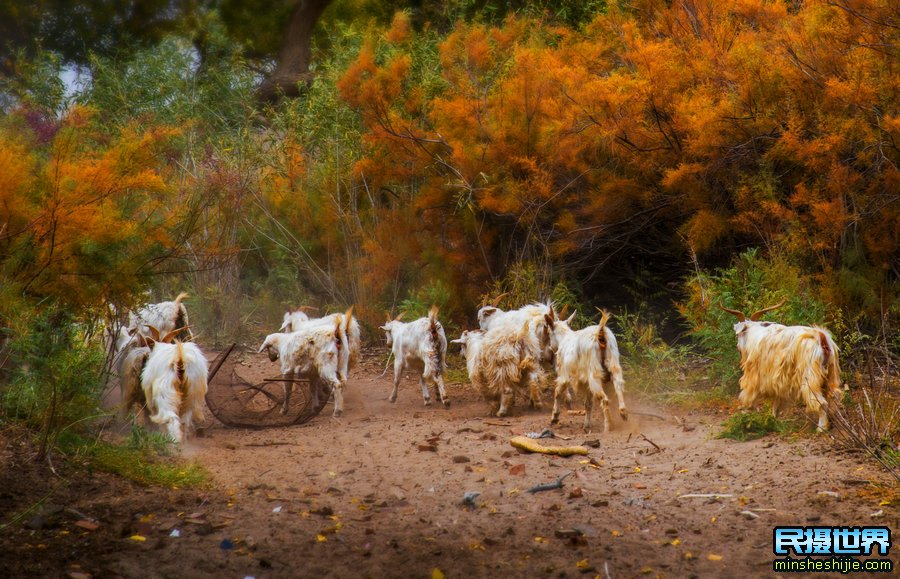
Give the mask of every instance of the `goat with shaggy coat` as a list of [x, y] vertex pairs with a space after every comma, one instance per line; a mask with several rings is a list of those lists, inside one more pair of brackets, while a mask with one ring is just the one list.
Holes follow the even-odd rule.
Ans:
[[619, 403], [619, 411], [622, 418], [627, 420], [628, 416], [624, 400], [624, 380], [615, 336], [606, 325], [610, 315], [604, 311], [599, 324], [576, 331], [571, 329], [569, 323], [574, 315], [565, 321], [557, 321], [553, 327], [553, 338], [556, 354], [556, 369], [557, 375], [551, 424], [556, 424], [559, 420], [560, 408], [560, 398], [572, 387], [575, 391], [577, 397], [583, 397], [585, 408], [584, 431], [591, 431], [593, 402], [595, 398], [599, 399], [604, 419], [604, 432], [608, 432], [610, 424], [609, 407], [609, 399], [603, 387], [610, 385], [614, 387]]
[[463, 354], [466, 359], [469, 377], [489, 405], [491, 415], [502, 417], [507, 415], [513, 404], [516, 393], [530, 391], [532, 383], [539, 379], [540, 366], [533, 354], [534, 348], [528, 346], [531, 338], [527, 321], [519, 328], [518, 332], [511, 332], [504, 328], [496, 328], [489, 331], [477, 330], [463, 332], [460, 338], [451, 342], [461, 344]]
[[430, 406], [431, 400], [428, 386], [429, 382], [436, 387], [440, 400], [444, 406], [449, 406], [450, 402], [445, 391], [443, 376], [446, 358], [447, 340], [443, 327], [437, 319], [438, 307], [432, 306], [428, 316], [409, 323], [402, 322], [397, 319], [388, 321], [380, 329], [385, 331], [387, 343], [394, 357], [394, 376], [393, 389], [389, 398], [390, 403], [396, 402], [399, 384], [403, 371], [408, 368], [422, 369], [419, 379], [425, 406]]
[[[330, 314], [320, 318], [309, 318], [302, 310], [315, 309], [308, 306], [303, 306], [297, 310], [285, 313], [283, 323], [278, 332], [289, 333], [298, 331], [309, 324], [316, 325], [334, 325], [337, 315], [347, 318], [347, 314]], [[345, 330], [348, 348], [347, 355], [342, 371], [345, 377], [349, 377], [349, 372], [355, 367], [359, 360], [361, 348], [361, 328], [355, 317], [349, 317], [349, 323]], [[352, 307], [347, 311], [352, 311]]]
[[[343, 413], [343, 388], [346, 378], [343, 369], [347, 367], [347, 360], [349, 356], [346, 329], [352, 323], [352, 308], [342, 315], [334, 315], [332, 323], [303, 324], [298, 331], [290, 333], [275, 333], [268, 335], [259, 349], [260, 353], [266, 350], [271, 361], [280, 360], [282, 377], [288, 380], [299, 378], [307, 378], [311, 381], [314, 405], [318, 406], [320, 398], [327, 391], [334, 391], [335, 405], [333, 414], [336, 418]], [[282, 414], [287, 412], [291, 391], [291, 382], [285, 382]]]
[[734, 314], [739, 320], [734, 326], [743, 374], [740, 380], [740, 405], [743, 410], [752, 407], [757, 400], [771, 402], [773, 416], [777, 416], [783, 404], [800, 402], [808, 412], [818, 416], [817, 430], [822, 431], [829, 429], [829, 400], [840, 401], [840, 371], [837, 347], [828, 330], [815, 326], [786, 326], [774, 323], [757, 321], [762, 314], [782, 306], [783, 302], [755, 312], [749, 318], [739, 311], [721, 307], [724, 311]]
[[[207, 391], [208, 363], [201, 349], [193, 342], [169, 341], [184, 330], [177, 328], [160, 340], [146, 338], [150, 351], [141, 375], [141, 382], [148, 411], [152, 422], [166, 426], [168, 433], [175, 442], [182, 443], [192, 425], [194, 416], [202, 420], [204, 399]], [[158, 336], [154, 327], [151, 331]]]
[[165, 334], [179, 328], [179, 332], [176, 337], [182, 341], [193, 340], [193, 335], [190, 330], [187, 309], [183, 303], [184, 299], [188, 297], [188, 293], [182, 292], [172, 301], [161, 302], [156, 304], [149, 304], [139, 310], [137, 314], [129, 311], [129, 320], [128, 329], [131, 334], [135, 330], [147, 336], [150, 332], [149, 327], [153, 327], [161, 334]]

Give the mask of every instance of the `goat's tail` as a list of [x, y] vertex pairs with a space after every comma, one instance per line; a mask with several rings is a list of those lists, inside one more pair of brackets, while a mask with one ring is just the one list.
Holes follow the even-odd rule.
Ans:
[[840, 391], [840, 387], [841, 381], [837, 347], [827, 330], [814, 326], [813, 328], [817, 332], [820, 346], [823, 354], [823, 364], [825, 371], [825, 395], [834, 395]]
[[189, 294], [185, 292], [180, 292], [174, 301], [177, 306], [180, 306], [183, 300], [184, 299], [189, 297]]
[[439, 332], [441, 328], [440, 322], [436, 319], [439, 310], [436, 305], [432, 305], [428, 315], [429, 323], [429, 330], [432, 354], [435, 364], [435, 373], [439, 376], [443, 374], [444, 366], [445, 362], [444, 357], [444, 349], [441, 341]]
[[184, 389], [185, 377], [184, 352], [183, 344], [181, 341], [176, 341], [176, 352], [175, 369], [180, 388]]

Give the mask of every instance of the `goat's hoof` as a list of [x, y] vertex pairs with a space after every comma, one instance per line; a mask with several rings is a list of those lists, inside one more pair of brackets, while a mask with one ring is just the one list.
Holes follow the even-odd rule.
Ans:
[[449, 399], [444, 399], [443, 398], [442, 403], [445, 408], [449, 408], [451, 403]]
[[555, 425], [559, 423], [559, 418], [558, 416], [554, 416], [553, 418], [552, 416], [550, 423], [551, 425]]
[[625, 421], [627, 421], [629, 417], [628, 411], [625, 409], [620, 409], [620, 414], [621, 418]]
[[388, 400], [391, 404], [396, 403], [396, 397], [389, 397]]
[[336, 418], [338, 418], [342, 416], [343, 412], [342, 410], [338, 410], [336, 409], [333, 413], [333, 417]]
[[433, 404], [432, 403], [431, 399], [425, 399], [424, 404], [424, 406], [429, 407]]

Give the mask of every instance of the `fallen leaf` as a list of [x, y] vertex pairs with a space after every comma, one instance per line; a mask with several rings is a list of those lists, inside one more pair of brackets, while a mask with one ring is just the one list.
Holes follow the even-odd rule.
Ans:
[[478, 542], [474, 542], [470, 543], [469, 548], [474, 551], [474, 550], [478, 550], [485, 551], [485, 546]]
[[611, 535], [615, 537], [619, 537], [623, 535], [623, 532], [618, 530], [613, 530], [612, 532], [611, 530]]
[[432, 571], [431, 575], [431, 579], [445, 579], [445, 576], [443, 572], [438, 568], [434, 568]]
[[676, 546], [680, 545], [682, 542], [679, 538], [675, 538], [677, 539], [672, 540], [669, 544]]
[[93, 531], [99, 528], [100, 525], [98, 523], [87, 520], [79, 520], [74, 523], [75, 526], [82, 528], [89, 531]]
[[715, 554], [709, 554], [707, 557], [708, 560], [713, 561], [719, 561], [723, 560], [723, 556]]
[[132, 535], [130, 538], [129, 536], [130, 540], [131, 540], [139, 542], [145, 542], [146, 538], [140, 535]]
[[526, 470], [525, 464], [519, 464], [514, 466], [509, 470], [509, 474], [513, 476], [524, 475]]
[[576, 567], [580, 569], [585, 569], [589, 567], [590, 566], [588, 560], [589, 559], [582, 559], [576, 563]]
[[534, 542], [538, 543], [542, 543], [546, 542], [546, 539], [543, 537], [539, 536], [535, 536], [534, 538]]
[[321, 534], [317, 534], [316, 537], [316, 541], [320, 543], [325, 542], [327, 541], [327, 537], [325, 535]]

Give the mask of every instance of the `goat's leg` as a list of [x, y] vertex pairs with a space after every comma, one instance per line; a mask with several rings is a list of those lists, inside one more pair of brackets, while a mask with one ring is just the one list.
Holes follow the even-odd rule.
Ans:
[[585, 416], [583, 424], [583, 429], [586, 433], [590, 433], [592, 429], [593, 394], [590, 389], [588, 389], [584, 394], [584, 406]]
[[282, 378], [286, 380], [282, 382], [283, 388], [283, 402], [281, 412], [282, 415], [286, 415], [288, 411], [290, 399], [292, 393], [293, 385], [292, 380], [295, 372], [293, 372], [282, 374]]
[[[603, 382], [598, 380], [594, 375], [589, 378], [589, 393], [588, 395], [592, 403], [595, 396], [600, 402], [604, 420], [604, 433], [608, 433], [610, 428], [609, 399], [603, 387]], [[590, 411], [586, 410], [586, 414], [590, 414]]]
[[564, 392], [568, 395], [568, 384], [561, 378], [557, 376], [554, 392], [554, 403], [551, 415], [551, 424], [556, 424], [559, 422], [560, 408], [560, 399]]
[[419, 381], [423, 397], [425, 407], [431, 406], [431, 402], [430, 393], [427, 385], [425, 381], [423, 376], [419, 376]]
[[400, 359], [395, 356], [394, 369], [394, 377], [393, 388], [391, 393], [389, 397], [389, 402], [395, 403], [398, 395], [398, 390], [399, 384], [402, 374], [403, 367], [403, 363]]
[[343, 389], [344, 383], [338, 380], [335, 380], [332, 382], [334, 394], [334, 406], [333, 417], [340, 417], [343, 412]]
[[446, 393], [444, 381], [442, 375], [438, 375], [433, 378], [433, 380], [436, 386], [441, 403], [446, 407], [450, 407], [450, 401], [448, 396]]
[[497, 413], [497, 417], [504, 417], [508, 414], [514, 394], [512, 387], [508, 385], [504, 385], [501, 392], [500, 401], [500, 407]]

